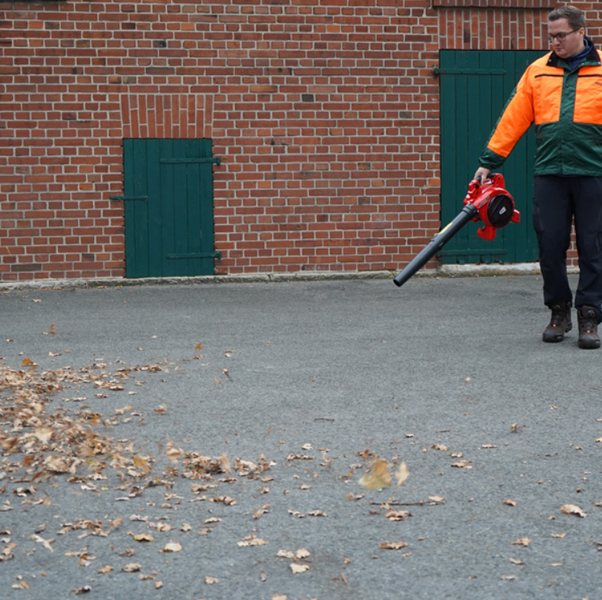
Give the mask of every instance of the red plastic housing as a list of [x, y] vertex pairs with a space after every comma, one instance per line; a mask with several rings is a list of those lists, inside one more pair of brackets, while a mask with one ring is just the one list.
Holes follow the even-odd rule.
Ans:
[[470, 182], [464, 204], [471, 204], [477, 209], [478, 213], [473, 219], [474, 222], [482, 221], [484, 226], [477, 230], [478, 237], [488, 240], [493, 240], [496, 236], [497, 229], [503, 228], [510, 222], [519, 223], [521, 214], [515, 208], [514, 200], [505, 188], [503, 175], [496, 173], [483, 182], [476, 180]]

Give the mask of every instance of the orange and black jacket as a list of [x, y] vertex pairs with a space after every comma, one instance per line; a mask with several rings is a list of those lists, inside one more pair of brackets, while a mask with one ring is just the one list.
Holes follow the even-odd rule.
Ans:
[[588, 37], [590, 51], [577, 68], [571, 70], [566, 62], [552, 52], [535, 61], [528, 67], [515, 88], [479, 160], [481, 166], [494, 170], [501, 166], [515, 145], [531, 124], [535, 124], [536, 148], [534, 175], [565, 175], [602, 176], [602, 75], [601, 54]]

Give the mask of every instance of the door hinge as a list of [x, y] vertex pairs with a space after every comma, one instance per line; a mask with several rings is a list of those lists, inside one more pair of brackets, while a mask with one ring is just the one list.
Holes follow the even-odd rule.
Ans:
[[110, 198], [111, 200], [120, 201], [146, 201], [148, 200], [148, 196], [111, 196]]
[[166, 158], [158, 160], [162, 164], [193, 164], [214, 163], [220, 165], [222, 160], [218, 157], [208, 157], [206, 158]]
[[210, 258], [214, 258], [218, 260], [222, 260], [222, 253], [219, 251], [211, 253], [196, 253], [168, 254], [167, 257], [169, 259], [187, 259]]
[[436, 66], [432, 70], [432, 76], [437, 77], [444, 75], [482, 75], [480, 76], [488, 75], [501, 76], [506, 74], [506, 70], [500, 69], [464, 69], [460, 68], [456, 69], [442, 69]]

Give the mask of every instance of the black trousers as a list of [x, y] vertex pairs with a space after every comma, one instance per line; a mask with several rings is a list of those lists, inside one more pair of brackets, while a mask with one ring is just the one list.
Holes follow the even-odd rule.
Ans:
[[572, 302], [573, 298], [567, 275], [566, 264], [566, 255], [570, 244], [571, 226], [574, 219], [580, 274], [574, 304], [578, 309], [585, 305], [595, 307], [598, 323], [602, 321], [602, 177], [576, 177], [536, 176], [534, 182], [534, 202], [532, 215], [534, 227], [537, 234], [540, 256], [540, 265], [543, 277], [544, 303], [549, 307], [558, 302]]

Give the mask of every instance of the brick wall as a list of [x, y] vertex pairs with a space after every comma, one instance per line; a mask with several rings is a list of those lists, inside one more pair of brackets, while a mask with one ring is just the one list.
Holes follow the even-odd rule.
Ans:
[[[500, 8], [479, 0], [216, 0], [191, 2], [159, 0], [0, 3], [0, 280], [124, 276], [124, 205], [109, 198], [123, 192], [122, 139], [126, 137], [211, 137], [222, 165], [214, 167], [215, 241], [224, 258], [216, 265], [219, 273], [396, 269], [410, 259], [439, 228], [439, 130], [438, 81], [431, 75], [440, 49], [515, 49], [548, 47], [541, 26], [552, 3], [539, 0], [499, 0]], [[600, 35], [599, 3], [576, 2], [587, 11], [590, 35]]]

